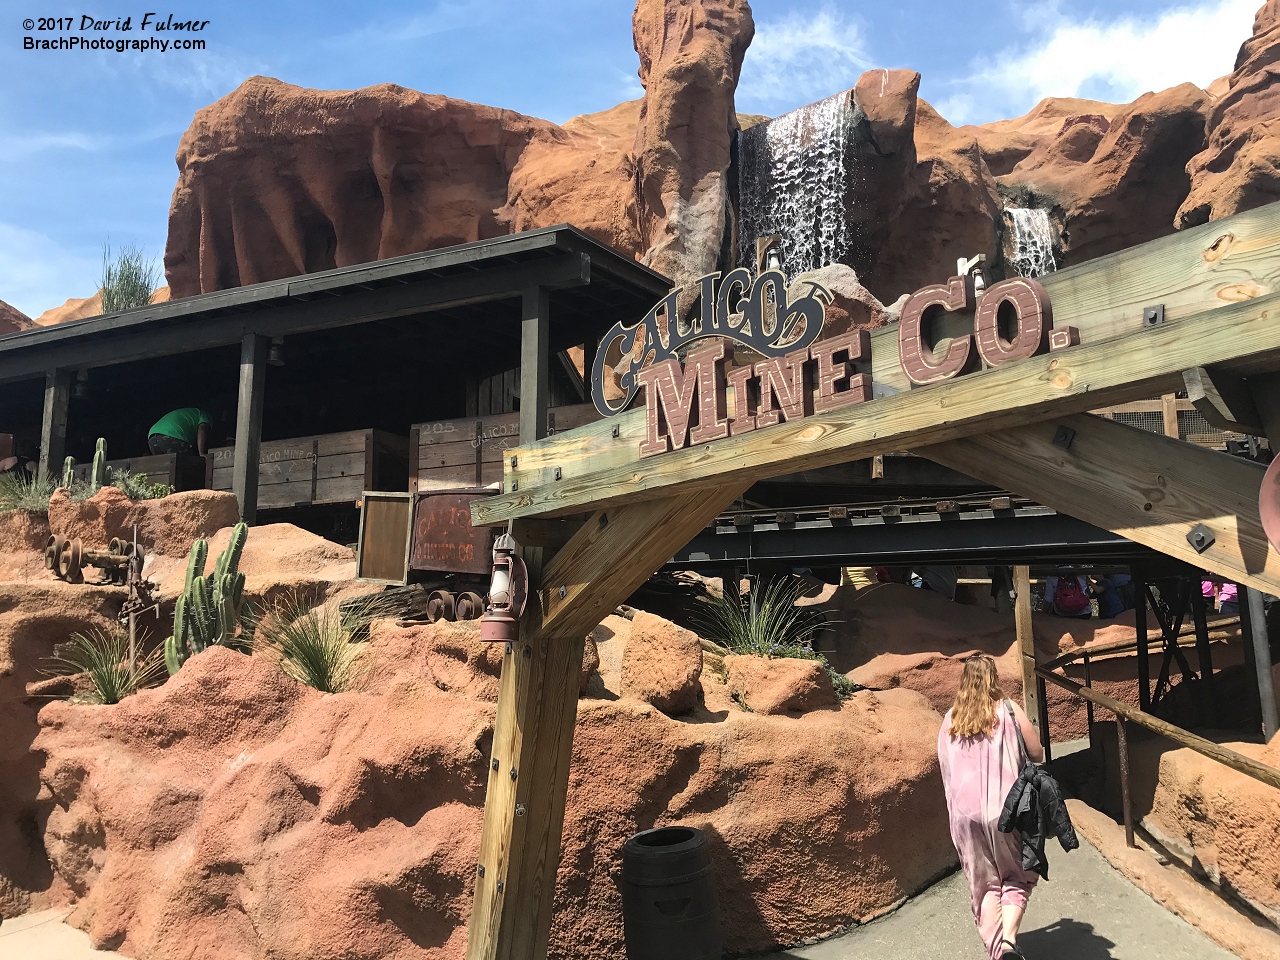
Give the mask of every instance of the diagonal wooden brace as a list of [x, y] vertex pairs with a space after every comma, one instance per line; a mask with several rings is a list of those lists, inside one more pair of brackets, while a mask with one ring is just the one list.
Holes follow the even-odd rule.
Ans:
[[546, 956], [559, 856], [585, 635], [745, 490], [741, 483], [613, 508], [593, 514], [543, 568], [541, 585], [521, 626], [521, 638], [504, 656], [466, 960], [543, 960]]
[[[1021, 495], [1233, 581], [1273, 594], [1280, 592], [1280, 557], [1268, 542], [1260, 523], [1258, 497], [1264, 470], [1259, 464], [1094, 416], [1081, 414], [921, 448], [916, 452], [939, 463]], [[1199, 551], [1187, 538], [1201, 522], [1212, 532], [1213, 543]]]

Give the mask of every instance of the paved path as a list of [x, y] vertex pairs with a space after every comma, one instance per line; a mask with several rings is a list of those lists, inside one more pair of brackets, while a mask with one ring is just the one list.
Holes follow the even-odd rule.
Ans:
[[[1236, 956], [1208, 940], [1203, 934], [1166, 910], [1119, 873], [1087, 842], [1074, 852], [1051, 855], [1051, 882], [1039, 884], [1031, 899], [1019, 940], [1028, 960], [1237, 960]], [[772, 955], [767, 960], [880, 960], [920, 957], [932, 960], [982, 960], [986, 955], [973, 922], [964, 875], [957, 873], [935, 885], [891, 914], [833, 940]]]
[[70, 910], [61, 909], [43, 911], [4, 921], [0, 926], [0, 960], [109, 960], [120, 955], [115, 953], [94, 951], [87, 935], [61, 922]]

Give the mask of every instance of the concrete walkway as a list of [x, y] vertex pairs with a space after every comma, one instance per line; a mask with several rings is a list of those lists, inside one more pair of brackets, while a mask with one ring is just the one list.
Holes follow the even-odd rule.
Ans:
[[[1236, 956], [1208, 940], [1202, 933], [1169, 912], [1119, 873], [1088, 843], [1068, 854], [1051, 845], [1050, 882], [1041, 882], [1032, 897], [1018, 942], [1028, 960], [1237, 960]], [[770, 960], [895, 960], [918, 957], [933, 960], [982, 960], [987, 955], [979, 939], [969, 905], [968, 887], [962, 874], [955, 873], [889, 915], [832, 940], [771, 955]]]
[[0, 960], [101, 960], [122, 956], [114, 953], [97, 951], [92, 948], [88, 935], [61, 922], [70, 910], [60, 909], [39, 912], [4, 921], [0, 926]]

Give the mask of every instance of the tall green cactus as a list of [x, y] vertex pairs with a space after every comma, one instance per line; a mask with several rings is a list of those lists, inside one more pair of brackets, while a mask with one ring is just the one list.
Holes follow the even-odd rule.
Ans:
[[245, 575], [237, 570], [247, 536], [247, 524], [239, 523], [233, 529], [228, 547], [217, 557], [213, 574], [203, 575], [209, 547], [204, 539], [196, 540], [190, 552], [183, 594], [178, 597], [175, 608], [174, 633], [165, 642], [165, 659], [170, 675], [176, 674], [188, 657], [216, 644], [226, 644], [234, 639], [240, 621]]
[[98, 438], [90, 478], [90, 490], [95, 493], [102, 487], [107, 484], [106, 447], [106, 442], [104, 438]]
[[71, 490], [74, 480], [74, 467], [75, 465], [73, 457], [67, 456], [64, 461], [64, 466], [61, 486], [67, 490]]

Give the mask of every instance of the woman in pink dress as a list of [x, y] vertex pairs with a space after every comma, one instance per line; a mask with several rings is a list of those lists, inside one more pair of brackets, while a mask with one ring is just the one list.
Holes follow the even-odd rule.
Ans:
[[1003, 698], [994, 660], [985, 654], [966, 658], [957, 698], [943, 721], [938, 740], [938, 752], [948, 808], [951, 835], [970, 888], [971, 905], [977, 926], [992, 960], [1022, 959], [1016, 945], [1019, 926], [1037, 875], [1022, 868], [1020, 839], [1017, 833], [1000, 833], [998, 823], [1006, 796], [1018, 778], [1025, 761], [1014, 724], [1020, 728], [1033, 761], [1042, 762], [1044, 753], [1036, 731], [1021, 708]]

